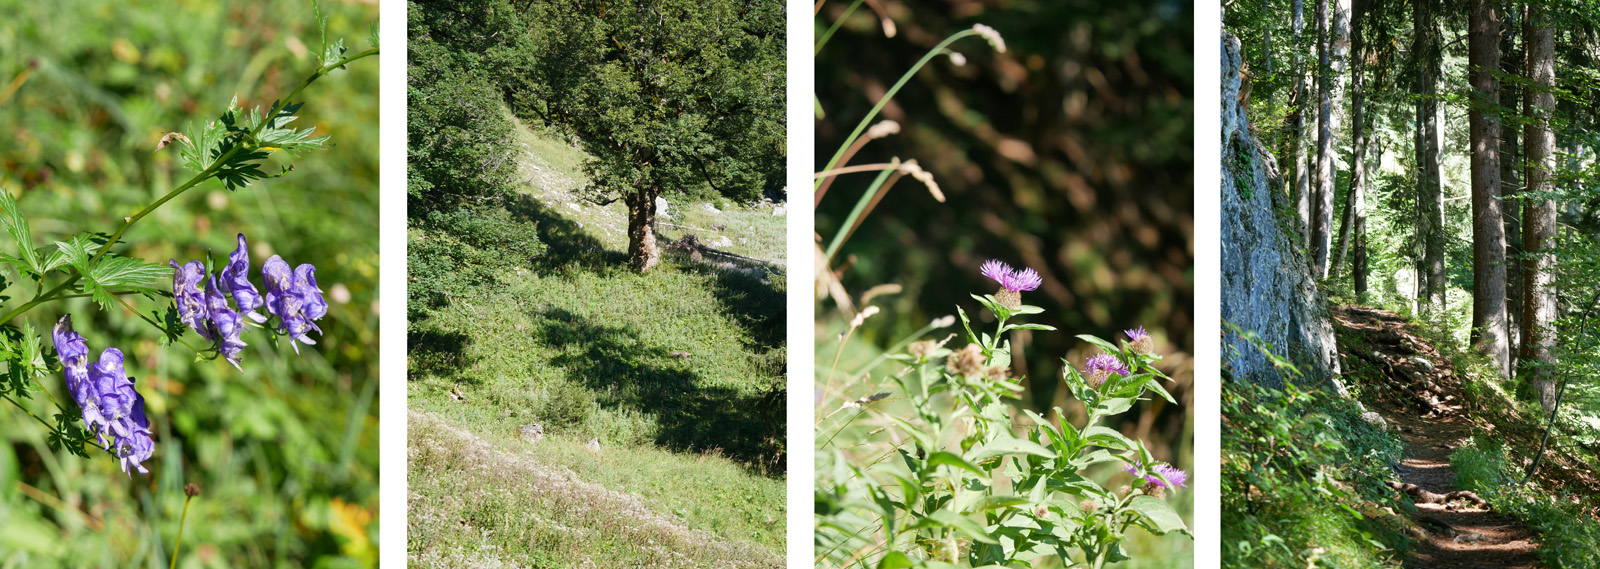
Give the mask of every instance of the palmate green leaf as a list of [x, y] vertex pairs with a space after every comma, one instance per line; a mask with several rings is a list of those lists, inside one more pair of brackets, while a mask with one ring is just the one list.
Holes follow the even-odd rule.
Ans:
[[20, 257], [13, 257], [9, 255], [0, 255], [0, 261], [17, 267], [36, 276], [43, 274], [38, 253], [32, 240], [30, 228], [26, 219], [21, 213], [14, 197], [6, 190], [0, 187], [0, 225], [4, 225], [6, 231], [17, 245]]
[[113, 290], [152, 293], [159, 290], [151, 285], [172, 277], [173, 272], [170, 267], [147, 263], [139, 259], [116, 256], [107, 256], [97, 261], [82, 281], [83, 290], [91, 294], [93, 299], [103, 307], [110, 308], [116, 302], [112, 294]]

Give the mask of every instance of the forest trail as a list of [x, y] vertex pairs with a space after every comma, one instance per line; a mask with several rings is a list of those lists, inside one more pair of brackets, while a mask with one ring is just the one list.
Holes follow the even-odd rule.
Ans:
[[1409, 321], [1390, 311], [1363, 307], [1337, 306], [1332, 311], [1335, 325], [1345, 337], [1354, 332], [1365, 340], [1365, 346], [1349, 346], [1341, 340], [1340, 351], [1350, 363], [1358, 357], [1383, 369], [1387, 389], [1375, 390], [1382, 403], [1377, 411], [1400, 436], [1405, 445], [1404, 458], [1395, 470], [1405, 490], [1410, 490], [1417, 509], [1410, 515], [1421, 529], [1411, 534], [1415, 547], [1409, 552], [1406, 567], [1454, 569], [1536, 569], [1544, 567], [1537, 554], [1537, 534], [1516, 520], [1494, 512], [1468, 498], [1443, 499], [1458, 490], [1449, 457], [1469, 436], [1470, 422], [1461, 402], [1465, 400], [1461, 379], [1432, 345], [1409, 330]]

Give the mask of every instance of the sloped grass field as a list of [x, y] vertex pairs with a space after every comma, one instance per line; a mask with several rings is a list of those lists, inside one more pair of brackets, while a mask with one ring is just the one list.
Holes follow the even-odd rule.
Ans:
[[[784, 531], [784, 269], [752, 262], [725, 268], [672, 255], [646, 275], [625, 269], [622, 214], [579, 200], [582, 153], [519, 126], [518, 156], [525, 190], [504, 205], [472, 212], [479, 219], [449, 232], [416, 223], [410, 232], [412, 311], [408, 336], [410, 423], [410, 559], [421, 566], [779, 566], [782, 562]], [[737, 253], [769, 260], [772, 246], [782, 251], [782, 217], [744, 226], [758, 245]], [[519, 425], [543, 425], [545, 436], [535, 443], [518, 437]], [[746, 207], [742, 215], [774, 217], [769, 212]], [[585, 447], [592, 438], [599, 442], [598, 454]]]

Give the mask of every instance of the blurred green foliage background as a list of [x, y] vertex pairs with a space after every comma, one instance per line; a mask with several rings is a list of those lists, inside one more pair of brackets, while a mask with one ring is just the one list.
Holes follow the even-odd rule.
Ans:
[[[12, 405], [0, 405], [0, 567], [167, 567], [189, 481], [202, 489], [189, 510], [179, 567], [374, 567], [378, 550], [377, 280], [378, 276], [378, 59], [364, 59], [321, 79], [304, 91], [300, 125], [331, 136], [331, 149], [296, 158], [275, 154], [270, 163], [296, 166], [287, 176], [230, 193], [214, 180], [188, 191], [132, 228], [117, 251], [163, 264], [167, 259], [226, 258], [239, 232], [251, 240], [254, 282], [265, 259], [276, 253], [292, 264], [312, 263], [331, 306], [317, 343], [298, 354], [260, 330], [247, 330], [242, 373], [220, 360], [196, 363], [193, 352], [180, 345], [158, 347], [159, 332], [126, 311], [103, 311], [84, 298], [46, 304], [22, 316], [45, 336], [59, 315], [69, 312], [95, 355], [108, 346], [121, 348], [147, 404], [157, 444], [149, 475], [124, 476], [105, 452], [83, 459], [47, 448], [44, 428]], [[16, 196], [40, 243], [51, 243], [83, 230], [113, 232], [122, 219], [190, 178], [175, 149], [153, 152], [162, 134], [216, 118], [236, 95], [242, 106], [268, 107], [317, 67], [318, 31], [310, 1], [160, 2], [0, 0], [0, 187]], [[379, 17], [375, 1], [324, 4], [330, 42], [342, 37], [353, 53], [367, 48], [368, 25]], [[35, 294], [31, 284], [12, 282], [0, 295], [0, 306], [10, 310]], [[171, 301], [130, 297], [140, 312], [164, 311]], [[47, 399], [39, 397], [23, 403], [43, 417], [56, 412]], [[67, 397], [58, 376], [46, 384], [58, 399]]]

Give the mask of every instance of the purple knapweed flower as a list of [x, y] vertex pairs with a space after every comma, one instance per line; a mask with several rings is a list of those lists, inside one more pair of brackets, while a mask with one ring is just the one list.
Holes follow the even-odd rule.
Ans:
[[242, 348], [248, 344], [239, 339], [244, 327], [244, 322], [240, 314], [229, 307], [226, 298], [219, 289], [217, 279], [212, 276], [205, 294], [206, 304], [210, 325], [214, 334], [215, 340], [219, 342], [219, 354], [237, 369], [243, 370], [238, 365]]
[[249, 256], [246, 239], [241, 233], [237, 235], [237, 249], [229, 257], [229, 262], [221, 271], [221, 278], [219, 282], [222, 291], [231, 295], [238, 309], [238, 313], [258, 323], [264, 323], [268, 317], [255, 311], [264, 305], [264, 300], [254, 285], [248, 281], [249, 263]]
[[[1155, 463], [1148, 469], [1154, 473], [1141, 475], [1147, 482], [1149, 486], [1158, 490], [1164, 488], [1176, 489], [1180, 487], [1186, 487], [1187, 474], [1182, 470], [1165, 463]], [[1137, 475], [1141, 465], [1135, 463], [1126, 467], [1124, 471]]]
[[1102, 353], [1092, 356], [1087, 359], [1083, 374], [1090, 387], [1098, 389], [1111, 374], [1129, 375], [1129, 371], [1123, 362], [1114, 356]]
[[169, 264], [174, 268], [173, 292], [180, 321], [210, 341], [215, 340], [205, 324], [207, 314], [205, 297], [199, 287], [205, 280], [206, 272], [205, 265], [196, 259], [180, 266], [176, 260], [169, 260]]
[[1141, 325], [1135, 329], [1123, 331], [1129, 338], [1129, 344], [1135, 352], [1143, 353], [1147, 354], [1152, 352], [1152, 347], [1153, 341], [1149, 333]]
[[995, 299], [1008, 309], [1015, 310], [1021, 307], [1020, 292], [1036, 290], [1042, 283], [1042, 277], [1033, 269], [1024, 267], [1020, 270], [1015, 270], [1004, 263], [997, 260], [988, 260], [980, 268], [980, 273], [984, 276], [998, 282], [1002, 289], [995, 294]]
[[117, 348], [108, 348], [102, 352], [99, 361], [91, 364], [87, 360], [88, 349], [84, 338], [73, 330], [69, 315], [60, 319], [53, 332], [53, 339], [63, 366], [69, 391], [82, 409], [86, 429], [96, 435], [102, 445], [116, 453], [124, 473], [134, 469], [142, 473], [149, 473], [141, 463], [153, 455], [154, 448], [149, 421], [144, 412], [144, 401], [125, 372], [123, 354]]

